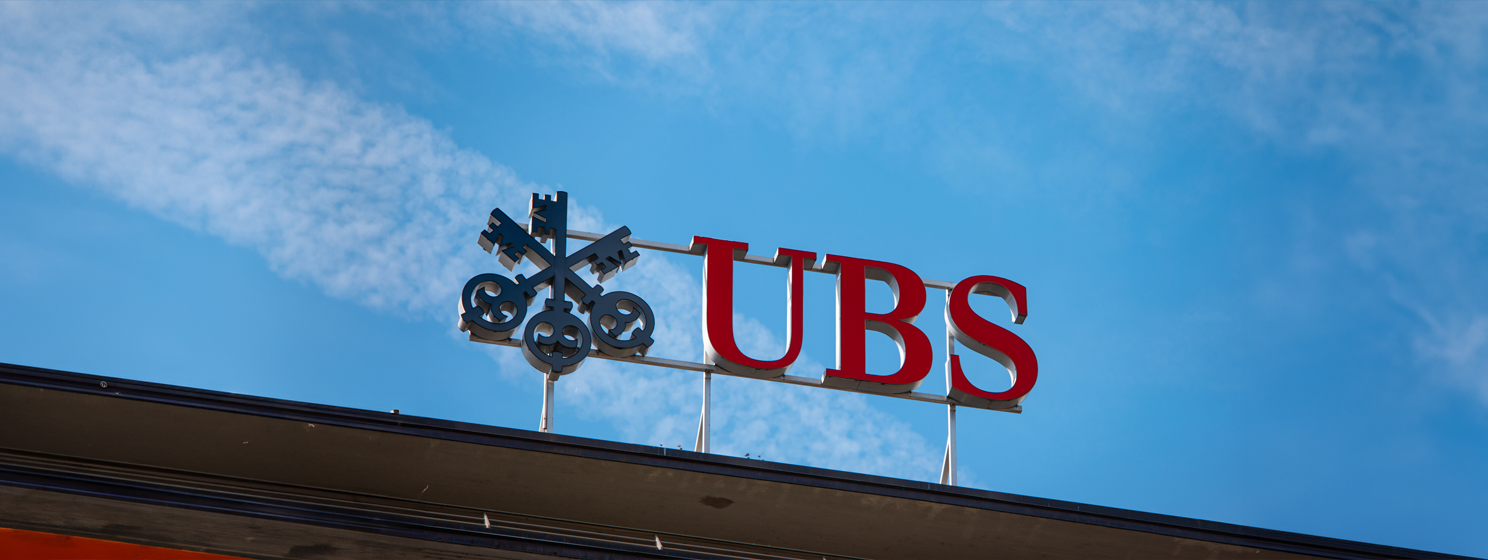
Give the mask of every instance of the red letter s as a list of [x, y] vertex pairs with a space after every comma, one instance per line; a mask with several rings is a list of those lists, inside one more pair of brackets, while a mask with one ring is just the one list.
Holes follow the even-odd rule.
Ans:
[[1013, 315], [1013, 322], [1021, 324], [1027, 315], [1026, 289], [1020, 284], [996, 276], [975, 276], [958, 283], [951, 292], [946, 311], [946, 319], [955, 339], [965, 346], [1002, 364], [1012, 377], [1013, 385], [1006, 392], [990, 393], [977, 388], [964, 375], [958, 355], [949, 355], [952, 378], [948, 397], [954, 402], [980, 408], [1004, 409], [1016, 406], [1025, 398], [1036, 382], [1038, 369], [1036, 356], [1027, 343], [1016, 335], [978, 316], [969, 304], [969, 295], [973, 293], [999, 296], [1006, 300]]

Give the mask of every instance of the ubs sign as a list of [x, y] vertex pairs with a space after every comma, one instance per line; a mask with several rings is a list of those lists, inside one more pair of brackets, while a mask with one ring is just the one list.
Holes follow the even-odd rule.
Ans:
[[[581, 235], [567, 230], [567, 194], [561, 190], [554, 196], [533, 195], [525, 225], [494, 208], [477, 242], [512, 272], [525, 258], [540, 269], [534, 276], [483, 273], [468, 280], [461, 295], [459, 325], [473, 340], [520, 346], [528, 362], [552, 381], [579, 368], [595, 349], [602, 358], [893, 396], [924, 395], [914, 392], [934, 368], [930, 337], [913, 324], [927, 305], [927, 286], [948, 290], [944, 312], [948, 329], [947, 396], [921, 399], [977, 408], [1015, 410], [1037, 382], [1038, 364], [1033, 350], [1022, 338], [976, 314], [968, 302], [972, 294], [994, 295], [1006, 300], [1015, 324], [1027, 317], [1026, 289], [1020, 284], [997, 276], [977, 275], [953, 284], [924, 280], [913, 271], [898, 264], [829, 254], [819, 258], [817, 253], [780, 248], [771, 259], [748, 255], [746, 243], [695, 236], [689, 246], [631, 240], [631, 231], [624, 226], [606, 235], [582, 234], [592, 242], [569, 254], [568, 241]], [[655, 316], [649, 304], [635, 293], [603, 291], [602, 283], [633, 265], [639, 257], [636, 247], [696, 255], [704, 258], [703, 336], [705, 365], [646, 356], [655, 334]], [[735, 262], [763, 264], [787, 268], [787, 349], [783, 357], [771, 360], [752, 357], [739, 350], [733, 329]], [[818, 381], [786, 374], [800, 354], [803, 335], [803, 275], [808, 270], [836, 275], [836, 365]], [[1013, 380], [1004, 391], [986, 391], [969, 382], [952, 340], [1003, 365]], [[901, 358], [899, 370], [885, 376], [866, 372], [866, 330], [883, 332], [897, 343]], [[866, 311], [866, 286], [869, 281], [884, 282], [893, 290], [895, 305], [887, 314]], [[528, 318], [528, 311], [544, 289], [548, 292], [540, 311]], [[586, 267], [596, 278], [592, 285], [578, 271]]]

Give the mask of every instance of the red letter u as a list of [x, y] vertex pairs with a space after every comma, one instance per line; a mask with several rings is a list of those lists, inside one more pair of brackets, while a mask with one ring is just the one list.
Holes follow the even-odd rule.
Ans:
[[704, 250], [703, 337], [707, 359], [722, 369], [732, 374], [760, 378], [773, 378], [783, 376], [798, 357], [802, 345], [803, 327], [803, 272], [808, 263], [816, 260], [816, 253], [785, 249], [778, 249], [774, 259], [775, 265], [782, 265], [789, 259], [787, 290], [787, 351], [782, 358], [770, 362], [749, 358], [738, 348], [733, 327], [733, 299], [734, 289], [733, 260], [743, 260], [749, 246], [745, 243], [694, 236], [692, 243], [692, 251]]

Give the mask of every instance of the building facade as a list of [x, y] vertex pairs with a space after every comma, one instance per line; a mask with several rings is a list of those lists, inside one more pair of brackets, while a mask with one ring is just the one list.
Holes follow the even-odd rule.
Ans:
[[36, 368], [0, 364], [0, 526], [0, 557], [222, 558], [923, 558], [1454, 558], [1449, 555], [973, 489], [616, 442], [248, 396]]

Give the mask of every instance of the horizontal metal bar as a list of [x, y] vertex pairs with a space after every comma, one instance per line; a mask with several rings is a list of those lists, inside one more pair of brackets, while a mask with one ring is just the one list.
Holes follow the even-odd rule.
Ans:
[[[699, 255], [691, 251], [690, 246], [652, 241], [633, 239], [628, 240], [633, 247], [680, 254]], [[777, 264], [772, 258], [756, 255], [746, 255], [741, 262], [784, 268], [789, 266], [789, 260]], [[571, 238], [580, 240], [591, 241], [601, 239], [606, 234], [573, 230], [568, 230], [567, 235]], [[925, 287], [946, 290], [954, 289], [955, 283], [930, 279], [921, 279]], [[807, 269], [811, 271], [832, 274], [836, 273], [835, 267], [827, 267], [825, 263], [819, 262], [813, 267]], [[522, 227], [526, 227], [527, 223], [519, 223]]]
[[[690, 246], [660, 242], [641, 240], [631, 238], [629, 241], [633, 247], [683, 254], [693, 254], [690, 250]], [[569, 238], [588, 241], [594, 241], [603, 238], [605, 234], [575, 230], [570, 229], [567, 233]], [[528, 224], [520, 222], [517, 224], [525, 228]]]
[[[720, 369], [713, 365], [665, 358], [639, 356], [620, 358], [607, 355], [596, 349], [590, 352], [590, 357], [620, 362], [698, 372], [714, 373], [721, 375], [830, 389], [856, 393], [891, 397], [945, 405], [954, 404], [958, 406], [1021, 414], [1022, 406], [1005, 409], [984, 408], [949, 401], [946, 396], [926, 393], [912, 392], [897, 394], [871, 393], [844, 388], [835, 387], [823, 384], [821, 379], [811, 377], [784, 375], [778, 378], [760, 378], [736, 374]], [[471, 341], [503, 346], [520, 347], [523, 341], [517, 337], [501, 341], [492, 341], [470, 335]]]

